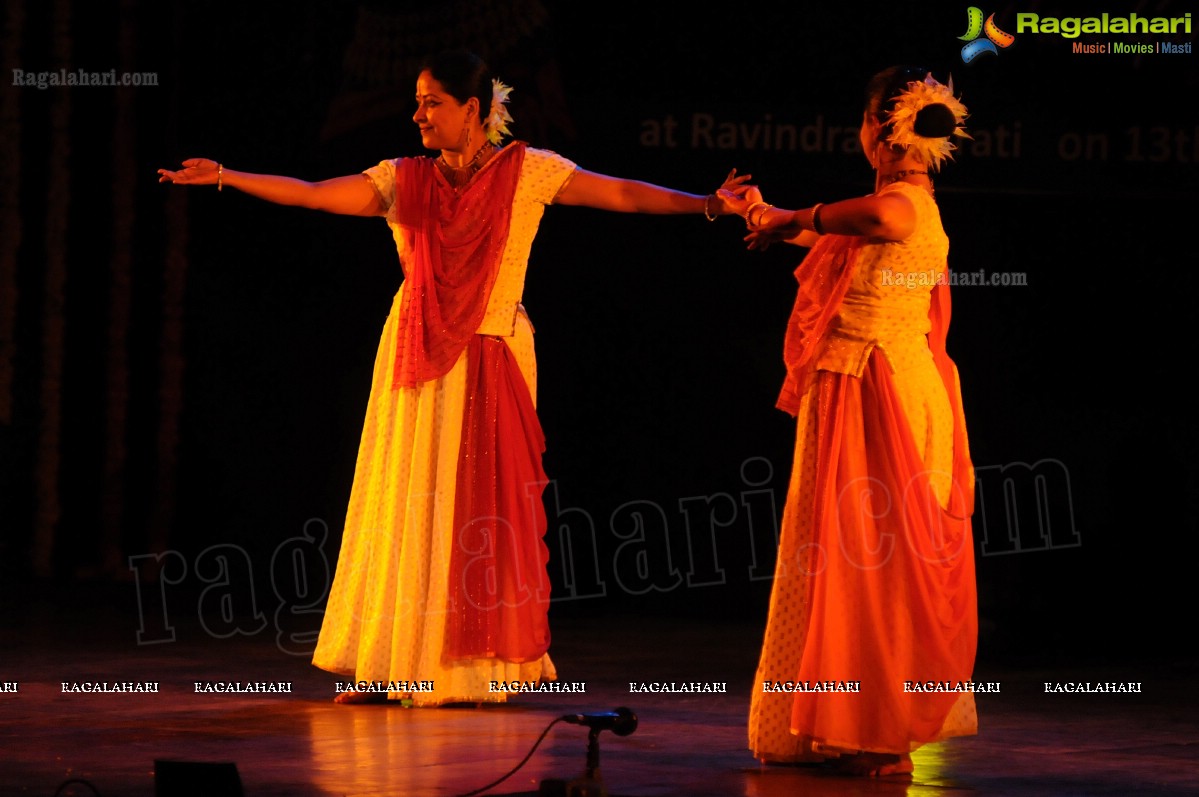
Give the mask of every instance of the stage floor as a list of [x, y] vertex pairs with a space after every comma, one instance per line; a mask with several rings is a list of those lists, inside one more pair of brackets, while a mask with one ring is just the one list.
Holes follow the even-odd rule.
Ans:
[[[310, 667], [306, 657], [281, 651], [270, 623], [259, 634], [219, 637], [195, 623], [177, 622], [174, 641], [138, 644], [137, 623], [127, 612], [102, 605], [69, 606], [27, 606], [5, 614], [0, 698], [0, 795], [155, 795], [155, 761], [184, 761], [198, 765], [187, 776], [193, 785], [218, 777], [218, 763], [233, 764], [246, 796], [319, 795], [365, 797], [464, 795], [492, 783], [518, 765], [550, 728], [525, 765], [485, 795], [536, 794], [541, 783], [581, 776], [586, 764], [587, 728], [554, 720], [562, 715], [632, 709], [640, 722], [630, 736], [599, 733], [599, 771], [611, 797], [774, 797], [782, 795], [1199, 795], [1199, 716], [1194, 665], [1184, 662], [1109, 665], [1094, 662], [1043, 669], [980, 666], [976, 681], [1000, 682], [1001, 693], [979, 695], [980, 735], [919, 750], [913, 778], [855, 779], [809, 768], [758, 765], [746, 750], [746, 715], [761, 625], [660, 617], [564, 617], [556, 619], [553, 655], [562, 681], [586, 682], [585, 694], [520, 695], [507, 705], [413, 710], [396, 705], [337, 706], [331, 700], [337, 678]], [[288, 694], [196, 694], [194, 681], [290, 682]], [[158, 682], [158, 694], [64, 694], [63, 682]], [[630, 694], [629, 682], [727, 682], [727, 693]], [[1141, 683], [1141, 693], [1046, 694], [1045, 682]]]

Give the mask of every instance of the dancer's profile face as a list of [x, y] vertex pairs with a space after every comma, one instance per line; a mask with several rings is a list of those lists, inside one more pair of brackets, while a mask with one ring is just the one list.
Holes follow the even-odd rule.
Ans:
[[463, 145], [465, 138], [464, 132], [471, 109], [474, 104], [472, 100], [462, 104], [455, 98], [426, 70], [419, 75], [416, 86], [417, 108], [412, 119], [418, 125], [423, 145], [430, 149], [454, 149]]

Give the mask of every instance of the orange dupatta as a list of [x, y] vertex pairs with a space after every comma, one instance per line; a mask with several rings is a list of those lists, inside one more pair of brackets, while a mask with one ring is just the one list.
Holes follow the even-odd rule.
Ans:
[[777, 406], [795, 415], [803, 393], [812, 388], [817, 427], [817, 475], [810, 506], [814, 535], [805, 565], [812, 580], [810, 623], [795, 679], [801, 682], [860, 681], [861, 692], [797, 694], [792, 705], [791, 730], [835, 748], [900, 753], [938, 738], [959, 694], [951, 691], [905, 692], [905, 681], [966, 683], [971, 678], [977, 642], [977, 609], [970, 516], [973, 506], [973, 479], [955, 366], [944, 349], [950, 314], [948, 285], [937, 285], [931, 298], [929, 346], [952, 407], [954, 426], [952, 487], [946, 507], [938, 503], [886, 363], [877, 353], [871, 356], [862, 377], [813, 371], [817, 349], [852, 279], [856, 241], [846, 236], [824, 236], [795, 272], [800, 285], [787, 333], [784, 355], [788, 373]]

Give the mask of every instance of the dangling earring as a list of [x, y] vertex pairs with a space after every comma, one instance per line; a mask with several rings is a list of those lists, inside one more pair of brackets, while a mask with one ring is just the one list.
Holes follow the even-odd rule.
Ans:
[[462, 153], [464, 156], [470, 153], [473, 130], [472, 129], [471, 119], [473, 115], [477, 114], [477, 109], [472, 112], [470, 100], [468, 100], [465, 106], [466, 114], [464, 120], [465, 146]]

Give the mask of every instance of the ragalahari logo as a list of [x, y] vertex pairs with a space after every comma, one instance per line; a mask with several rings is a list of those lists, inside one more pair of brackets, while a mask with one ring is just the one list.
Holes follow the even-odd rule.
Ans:
[[[987, 17], [984, 24], [984, 15], [980, 8], [971, 6], [967, 10], [967, 32], [958, 39], [968, 42], [962, 49], [961, 55], [964, 63], [968, 64], [984, 53], [998, 54], [998, 48], [1008, 48], [1015, 40], [1014, 36], [1003, 31], [994, 23], [994, 13]], [[979, 37], [985, 34], [985, 38]]]

